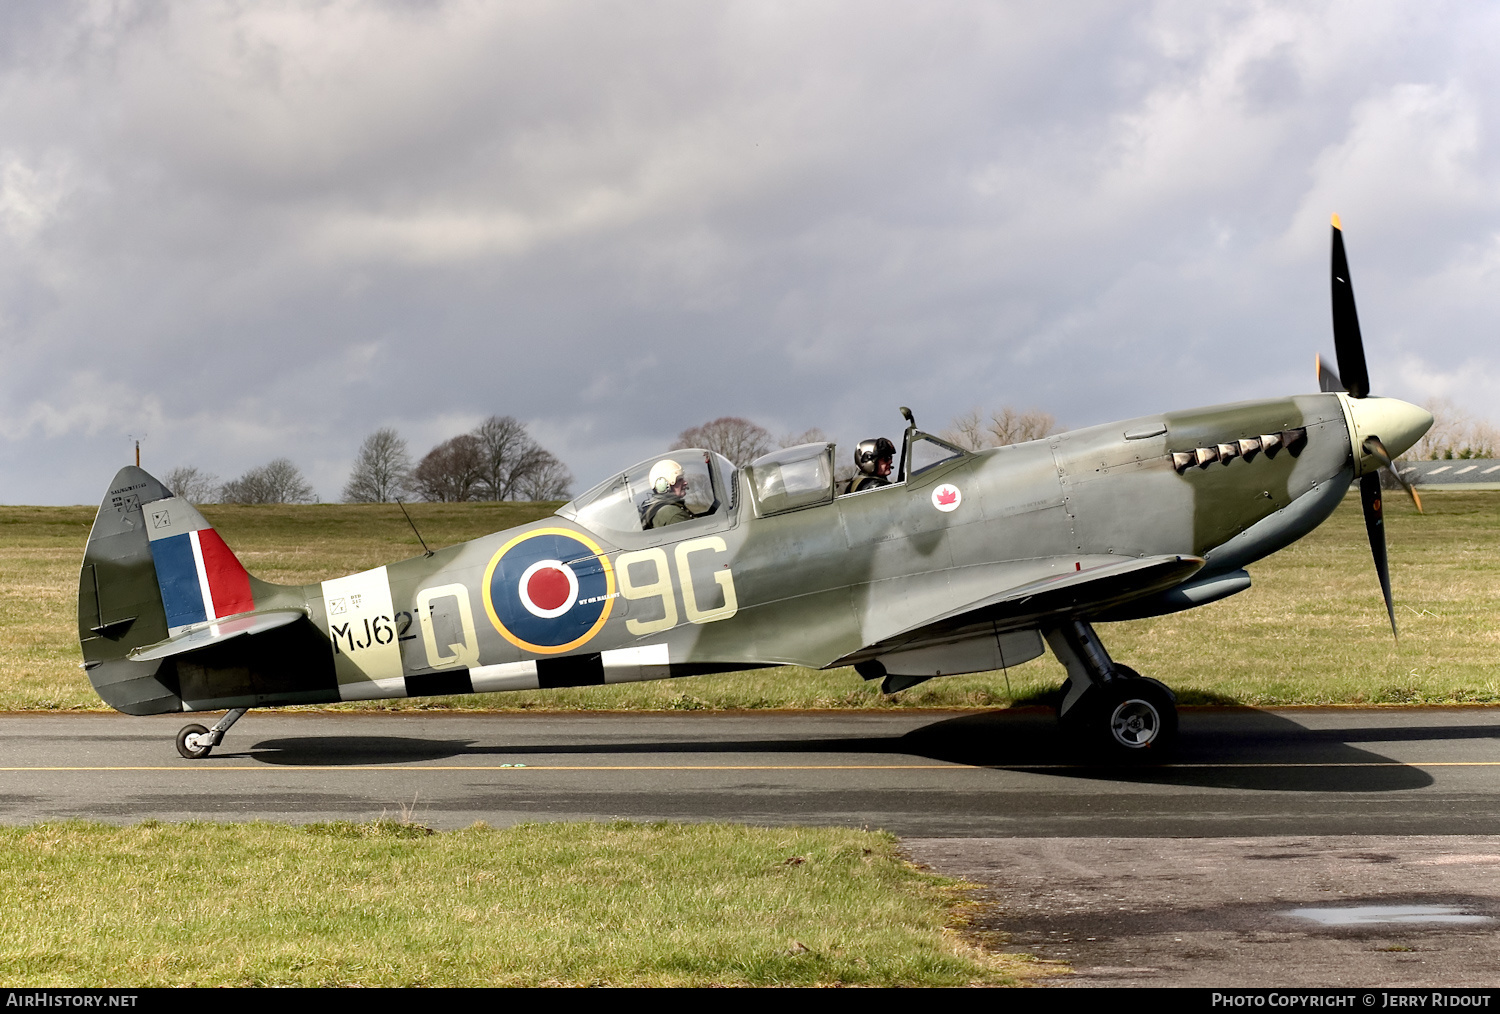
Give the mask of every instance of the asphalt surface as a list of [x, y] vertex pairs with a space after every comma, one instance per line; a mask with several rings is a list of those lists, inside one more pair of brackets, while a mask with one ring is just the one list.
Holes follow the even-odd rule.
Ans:
[[14, 824], [76, 816], [111, 821], [211, 819], [358, 820], [406, 812], [436, 828], [558, 819], [724, 820], [766, 824], [797, 823], [881, 828], [909, 837], [1228, 837], [1295, 834], [1500, 834], [1500, 711], [1487, 709], [1212, 710], [1183, 712], [1181, 749], [1171, 765], [1129, 768], [1080, 765], [1063, 749], [1050, 715], [1041, 712], [593, 715], [255, 714], [242, 719], [211, 757], [193, 762], [178, 757], [172, 742], [185, 717], [132, 718], [113, 715], [0, 715], [0, 820]]
[[1431, 990], [1500, 986], [1500, 836], [1339, 835], [1238, 838], [1108, 838], [910, 839], [905, 844], [914, 860], [984, 886], [977, 896], [986, 903], [976, 927], [999, 935], [999, 948], [1065, 964], [1069, 972], [1044, 980], [1051, 986], [1344, 987], [1362, 991], [1384, 987]]
[[1009, 949], [1069, 963], [1071, 974], [1048, 980], [1059, 985], [1278, 985], [1452, 987], [1500, 983], [1500, 709], [1389, 709], [1185, 710], [1181, 748], [1170, 763], [1130, 767], [1080, 765], [1059, 742], [1051, 716], [1040, 712], [597, 715], [249, 714], [209, 759], [178, 758], [172, 740], [185, 717], [136, 719], [112, 715], [0, 715], [0, 822], [16, 824], [76, 817], [118, 822], [201, 819], [306, 821], [411, 818], [438, 828], [544, 820], [705, 820], [882, 828], [900, 834], [914, 860], [978, 883], [990, 905], [981, 927]]

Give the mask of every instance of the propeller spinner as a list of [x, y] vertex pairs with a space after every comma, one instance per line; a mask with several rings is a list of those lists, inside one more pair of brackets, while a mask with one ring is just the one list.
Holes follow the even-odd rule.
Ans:
[[1331, 299], [1337, 374], [1318, 356], [1315, 364], [1322, 392], [1348, 392], [1347, 406], [1353, 426], [1351, 436], [1368, 538], [1392, 629], [1396, 633], [1383, 519], [1383, 508], [1379, 468], [1385, 467], [1410, 496], [1420, 513], [1422, 508], [1418, 494], [1394, 466], [1392, 453], [1386, 445], [1394, 446], [1396, 455], [1411, 447], [1432, 424], [1432, 416], [1423, 409], [1400, 400], [1370, 397], [1369, 377], [1339, 218], [1332, 216]]

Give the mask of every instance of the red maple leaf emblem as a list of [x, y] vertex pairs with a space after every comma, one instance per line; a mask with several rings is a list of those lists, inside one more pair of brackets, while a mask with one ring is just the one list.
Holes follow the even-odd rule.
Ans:
[[958, 493], [956, 489], [949, 488], [939, 490], [936, 495], [936, 502], [943, 505], [952, 504], [956, 502]]

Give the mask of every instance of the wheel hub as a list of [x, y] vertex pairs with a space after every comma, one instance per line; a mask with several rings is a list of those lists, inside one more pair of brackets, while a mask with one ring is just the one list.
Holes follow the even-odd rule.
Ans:
[[1148, 747], [1156, 738], [1161, 728], [1161, 720], [1156, 708], [1149, 702], [1136, 697], [1122, 702], [1115, 708], [1111, 716], [1110, 729], [1115, 739], [1120, 745], [1132, 749]]

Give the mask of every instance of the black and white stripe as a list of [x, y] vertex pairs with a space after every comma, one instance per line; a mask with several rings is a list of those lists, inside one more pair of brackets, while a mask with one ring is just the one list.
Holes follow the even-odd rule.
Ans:
[[580, 655], [539, 659], [407, 676], [405, 682], [406, 696], [436, 696], [457, 694], [604, 685], [667, 678], [673, 675], [667, 644], [658, 644]]

